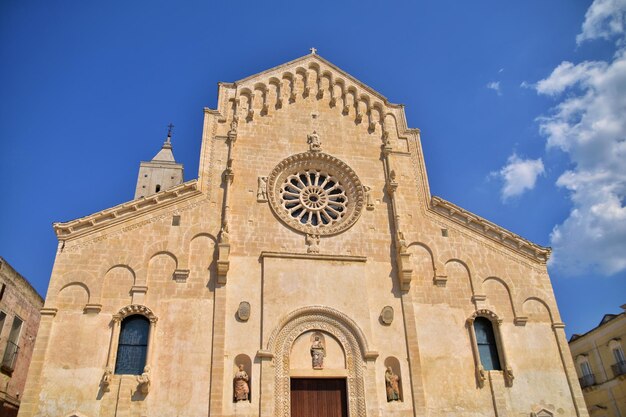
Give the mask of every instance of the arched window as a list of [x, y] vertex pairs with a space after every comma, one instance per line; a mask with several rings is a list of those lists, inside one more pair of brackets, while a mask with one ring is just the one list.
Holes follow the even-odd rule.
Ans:
[[487, 372], [492, 371], [502, 371], [506, 387], [511, 387], [513, 383], [514, 377], [513, 371], [508, 362], [504, 343], [502, 339], [501, 326], [502, 321], [496, 314], [489, 310], [485, 309], [481, 309], [476, 311], [467, 321], [467, 325], [472, 347], [476, 375], [477, 385], [482, 388], [487, 378]]
[[127, 317], [122, 321], [116, 358], [115, 374], [121, 374], [140, 375], [143, 373], [146, 361], [150, 328], [150, 322], [145, 316], [136, 314]]
[[497, 344], [492, 324], [490, 320], [484, 317], [477, 317], [474, 321], [474, 329], [476, 337], [476, 341], [482, 366], [486, 370], [502, 370], [499, 357]]

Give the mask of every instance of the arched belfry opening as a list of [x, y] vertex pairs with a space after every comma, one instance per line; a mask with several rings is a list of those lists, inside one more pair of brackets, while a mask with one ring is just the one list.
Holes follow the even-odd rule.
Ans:
[[[287, 417], [292, 416], [292, 397], [292, 389], [296, 380], [315, 385], [325, 379], [328, 384], [345, 384], [346, 417], [366, 416], [365, 392], [373, 392], [365, 387], [371, 378], [364, 376], [366, 361], [374, 361], [378, 354], [369, 350], [364, 334], [352, 319], [337, 310], [323, 306], [310, 306], [293, 311], [282, 320], [270, 337], [265, 354], [273, 358], [274, 366], [263, 369], [264, 377], [262, 383], [264, 392], [274, 392], [273, 406], [266, 404], [265, 410], [269, 411], [268, 415]], [[370, 407], [375, 401], [375, 397], [367, 400]]]

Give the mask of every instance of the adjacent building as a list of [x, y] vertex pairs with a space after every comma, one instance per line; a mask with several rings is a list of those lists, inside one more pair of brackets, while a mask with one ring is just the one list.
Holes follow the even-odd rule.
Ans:
[[579, 380], [588, 409], [592, 417], [626, 417], [626, 358], [623, 351], [626, 346], [626, 304], [621, 306], [624, 311], [619, 314], [606, 314], [595, 328], [582, 335], [574, 334], [569, 341], [570, 349], [575, 362]]
[[24, 389], [27, 373], [31, 359], [40, 319], [40, 310], [43, 306], [44, 302], [42, 298], [26, 279], [11, 267], [6, 260], [0, 257], [0, 395], [0, 416], [7, 417], [16, 416], [19, 408]]
[[251, 416], [381, 417], [588, 416], [546, 267], [551, 251], [430, 193], [419, 129], [408, 127], [403, 108], [316, 54], [311, 54], [232, 83], [219, 83], [217, 109], [205, 109], [198, 178], [183, 183], [170, 183], [175, 162], [164, 147], [157, 163], [141, 167], [136, 199], [76, 220], [54, 224], [59, 244], [20, 416], [149, 417]]

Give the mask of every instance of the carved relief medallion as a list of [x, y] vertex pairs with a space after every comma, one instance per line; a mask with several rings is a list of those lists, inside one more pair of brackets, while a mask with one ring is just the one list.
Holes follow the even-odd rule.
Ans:
[[250, 303], [246, 301], [242, 301], [239, 305], [237, 312], [237, 317], [240, 320], [245, 322], [249, 320], [250, 316]]
[[390, 306], [385, 306], [382, 310], [380, 316], [381, 322], [386, 325], [390, 325], [393, 321], [394, 317], [394, 311], [392, 307]]
[[357, 175], [348, 165], [336, 158], [318, 151], [296, 154], [280, 162], [269, 176], [267, 187], [270, 205], [277, 216], [286, 224], [292, 228], [311, 235], [331, 235], [339, 233], [352, 226], [361, 214], [365, 201], [364, 189]]

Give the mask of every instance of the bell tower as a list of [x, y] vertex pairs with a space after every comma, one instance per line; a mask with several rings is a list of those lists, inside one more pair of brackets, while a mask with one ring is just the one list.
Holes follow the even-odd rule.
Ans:
[[142, 161], [140, 165], [135, 194], [134, 199], [148, 196], [173, 187], [183, 182], [183, 165], [176, 162], [172, 150], [171, 137], [173, 125], [171, 123], [168, 127], [168, 135], [160, 150], [150, 162]]

